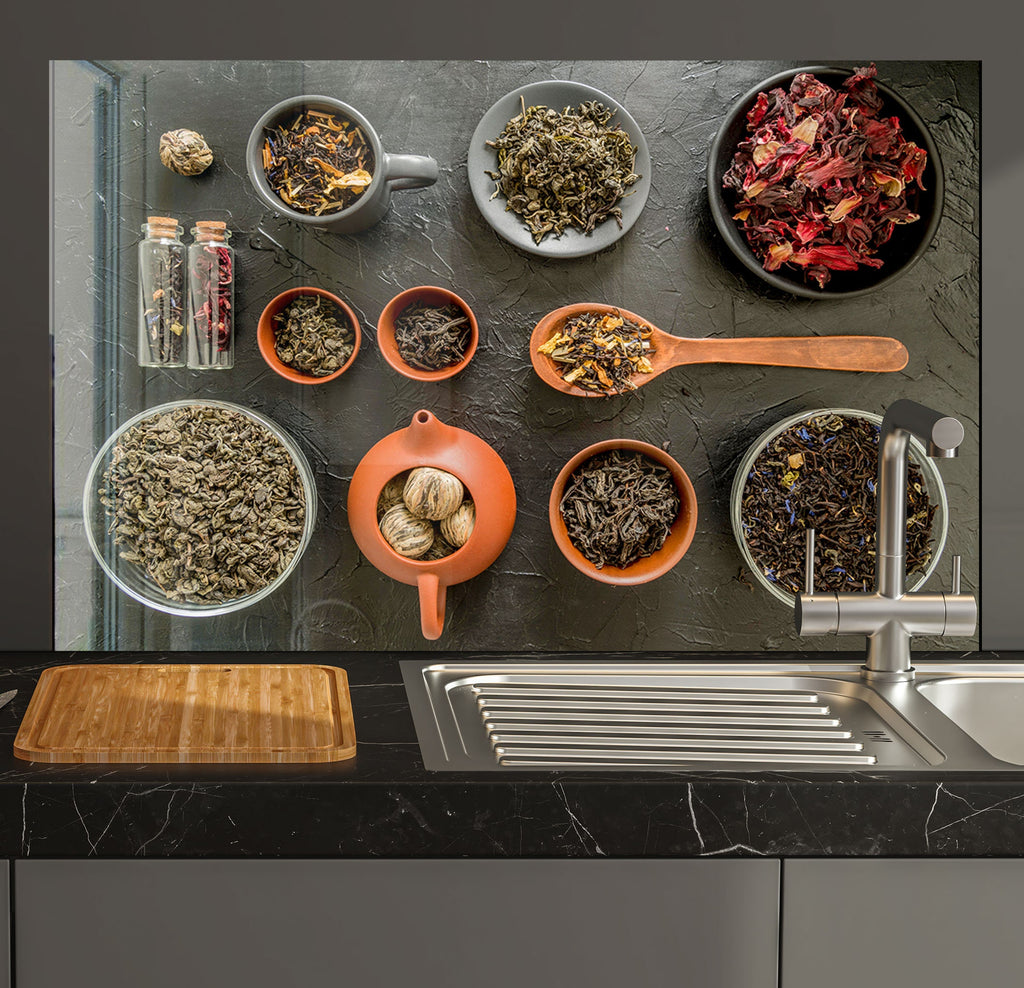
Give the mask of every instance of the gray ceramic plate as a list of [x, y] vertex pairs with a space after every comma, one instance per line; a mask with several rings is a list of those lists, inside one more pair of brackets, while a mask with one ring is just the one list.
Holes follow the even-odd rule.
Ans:
[[[636, 122], [620, 104], [607, 95], [587, 85], [568, 81], [544, 81], [520, 87], [498, 100], [484, 115], [473, 134], [467, 161], [469, 183], [474, 198], [485, 219], [503, 239], [530, 253], [547, 257], [568, 258], [588, 255], [608, 247], [619, 239], [633, 226], [645, 206], [651, 183], [651, 161], [646, 141]], [[569, 227], [558, 237], [548, 235], [538, 245], [517, 213], [506, 210], [506, 200], [501, 194], [491, 200], [496, 184], [486, 173], [497, 168], [497, 153], [485, 143], [497, 138], [511, 119], [521, 111], [521, 97], [527, 106], [544, 105], [558, 110], [595, 99], [614, 111], [610, 124], [621, 126], [637, 149], [635, 168], [640, 177], [619, 203], [622, 213], [622, 227], [612, 218], [606, 219], [588, 235]]]

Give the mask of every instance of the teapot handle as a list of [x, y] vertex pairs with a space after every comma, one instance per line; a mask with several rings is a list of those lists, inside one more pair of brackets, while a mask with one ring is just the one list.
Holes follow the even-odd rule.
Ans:
[[419, 594], [421, 625], [422, 635], [429, 640], [437, 640], [442, 633], [445, 617], [446, 595], [446, 585], [441, 583], [436, 573], [424, 573], [418, 577], [417, 582]]

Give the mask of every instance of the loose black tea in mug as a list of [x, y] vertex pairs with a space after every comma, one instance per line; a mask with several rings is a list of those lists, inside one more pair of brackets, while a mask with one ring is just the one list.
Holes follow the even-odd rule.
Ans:
[[653, 369], [648, 356], [654, 352], [651, 328], [619, 315], [583, 312], [566, 320], [563, 326], [538, 348], [538, 352], [547, 356], [556, 363], [559, 374], [565, 382], [584, 389], [611, 394], [636, 389], [631, 377], [637, 373], [651, 373]]
[[636, 149], [621, 127], [609, 125], [614, 111], [594, 100], [558, 111], [544, 106], [527, 106], [521, 98], [521, 113], [508, 122], [499, 138], [485, 143], [497, 151], [498, 170], [486, 172], [497, 184], [492, 199], [501, 194], [507, 199], [506, 209], [522, 217], [536, 244], [550, 234], [559, 236], [570, 226], [588, 234], [600, 223], [612, 217], [622, 226], [621, 200], [640, 177], [634, 172]]
[[[807, 528], [815, 528], [815, 586], [818, 591], [870, 590], [875, 583], [876, 486], [879, 426], [861, 417], [830, 414], [817, 416], [789, 428], [767, 444], [754, 461], [743, 488], [741, 517], [744, 541], [768, 580], [795, 594], [803, 591]], [[920, 468], [911, 461], [908, 472], [907, 525], [907, 574], [925, 571], [932, 557], [931, 532], [937, 505], [931, 503]]]
[[395, 341], [400, 356], [409, 366], [421, 370], [440, 370], [460, 362], [463, 358], [470, 341], [471, 331], [470, 318], [457, 303], [435, 306], [419, 301], [414, 301], [403, 309], [394, 320]]
[[315, 215], [334, 213], [351, 206], [371, 183], [375, 166], [373, 151], [361, 128], [326, 112], [309, 109], [297, 115], [290, 125], [265, 129], [262, 155], [264, 171], [271, 188], [289, 206], [299, 212]]
[[570, 541], [598, 570], [608, 565], [624, 569], [641, 558], [650, 556], [662, 547], [681, 508], [681, 499], [669, 469], [642, 453], [625, 450], [611, 450], [592, 457], [575, 470], [568, 479], [559, 507]]
[[354, 329], [344, 312], [333, 302], [319, 295], [303, 295], [295, 298], [280, 312], [273, 316], [275, 353], [282, 363], [301, 373], [314, 377], [325, 377], [340, 369], [351, 357], [355, 344]]

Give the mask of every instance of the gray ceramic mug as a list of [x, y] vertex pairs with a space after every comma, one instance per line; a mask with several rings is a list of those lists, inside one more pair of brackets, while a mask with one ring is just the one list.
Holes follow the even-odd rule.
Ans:
[[[389, 154], [383, 150], [377, 133], [364, 116], [352, 107], [338, 100], [324, 96], [299, 96], [284, 100], [271, 108], [258, 120], [250, 135], [246, 152], [247, 172], [257, 193], [264, 202], [280, 214], [299, 223], [337, 233], [353, 233], [374, 225], [385, 215], [390, 205], [392, 192], [396, 190], [424, 188], [435, 183], [439, 175], [437, 162], [432, 157], [408, 154]], [[360, 127], [372, 149], [374, 158], [373, 178], [366, 190], [349, 206], [333, 213], [317, 216], [291, 209], [271, 188], [263, 167], [264, 128], [290, 124], [306, 108], [333, 114]]]

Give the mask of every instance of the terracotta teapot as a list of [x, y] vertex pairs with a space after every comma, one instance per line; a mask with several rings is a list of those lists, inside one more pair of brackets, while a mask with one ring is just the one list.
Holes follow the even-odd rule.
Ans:
[[[477, 576], [497, 558], [510, 538], [515, 519], [516, 501], [512, 478], [504, 462], [490, 445], [470, 432], [444, 424], [426, 409], [415, 412], [409, 426], [384, 437], [365, 454], [353, 474], [348, 494], [348, 514], [351, 531], [360, 550], [375, 567], [392, 578], [418, 587], [423, 637], [430, 640], [438, 639], [443, 631], [447, 587]], [[427, 561], [403, 557], [388, 544], [378, 528], [377, 504], [383, 488], [395, 475], [419, 466], [431, 466], [457, 476], [475, 503], [476, 523], [466, 543], [445, 558]]]

